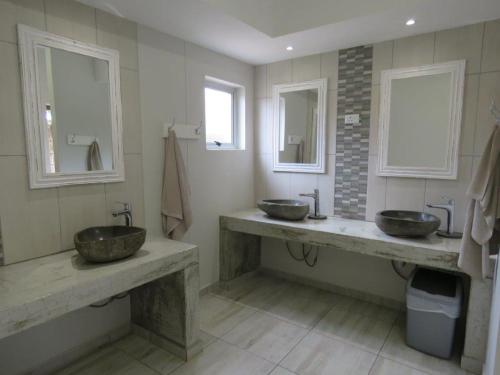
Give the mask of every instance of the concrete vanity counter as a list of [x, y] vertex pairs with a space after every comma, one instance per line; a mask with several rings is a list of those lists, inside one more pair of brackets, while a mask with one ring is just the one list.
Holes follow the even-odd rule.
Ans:
[[[457, 265], [459, 254], [460, 240], [443, 238], [433, 235], [426, 238], [418, 239], [392, 237], [379, 230], [375, 223], [331, 217], [321, 221], [307, 219], [303, 221], [285, 221], [272, 219], [256, 208], [220, 216], [220, 282], [229, 281], [247, 272], [255, 270], [260, 266], [261, 250], [261, 237], [268, 237], [320, 246], [326, 251], [331, 248], [394, 260], [402, 261], [449, 271], [460, 271]], [[464, 350], [462, 357], [462, 367], [472, 372], [479, 373], [485, 356], [488, 324], [492, 290], [491, 279], [484, 280], [471, 278], [468, 305], [466, 335]]]
[[0, 268], [0, 339], [125, 291], [131, 291], [131, 300], [132, 322], [143, 333], [154, 336], [158, 343], [186, 358], [198, 350], [198, 306], [199, 272], [198, 248], [194, 245], [163, 239], [147, 241], [134, 256], [113, 263], [94, 264], [84, 261], [76, 251], [69, 251]]

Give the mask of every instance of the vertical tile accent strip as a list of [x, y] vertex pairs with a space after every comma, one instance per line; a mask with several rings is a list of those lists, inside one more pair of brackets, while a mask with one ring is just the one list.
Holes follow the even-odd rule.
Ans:
[[[334, 214], [346, 218], [364, 220], [366, 211], [369, 149], [369, 135], [372, 73], [372, 59], [373, 51], [372, 46], [362, 46], [339, 51], [338, 103], [337, 126], [335, 187], [334, 196]], [[360, 124], [345, 124], [344, 117], [348, 114], [360, 114]]]

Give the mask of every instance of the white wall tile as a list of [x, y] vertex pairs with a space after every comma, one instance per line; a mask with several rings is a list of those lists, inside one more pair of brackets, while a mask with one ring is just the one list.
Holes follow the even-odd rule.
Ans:
[[479, 75], [473, 74], [475, 75], [467, 75], [465, 81], [462, 120], [462, 124], [460, 142], [460, 155], [471, 155], [474, 151], [474, 133], [476, 128], [477, 112], [477, 106], [479, 87]]
[[254, 83], [255, 97], [256, 99], [260, 99], [268, 97], [267, 84], [268, 66], [266, 65], [255, 66], [255, 76]]
[[440, 31], [436, 33], [435, 55], [435, 62], [445, 62], [455, 60], [467, 59], [466, 73], [479, 73], [481, 68], [481, 49], [483, 37], [484, 23], [476, 24], [448, 30]]
[[100, 184], [90, 185], [64, 187], [58, 188], [61, 230], [61, 249], [70, 249], [74, 248], [74, 242], [73, 238], [75, 233], [88, 227], [106, 225], [106, 205], [104, 185]]
[[17, 46], [6, 42], [0, 42], [0, 81], [1, 85], [0, 94], [0, 155], [25, 155], [25, 138], [21, 88], [19, 64]]
[[318, 178], [317, 187], [319, 189], [320, 199], [320, 213], [326, 215], [333, 216], [334, 206], [334, 197], [335, 175], [335, 155], [328, 155], [327, 160], [327, 169], [325, 174], [318, 174], [317, 177]]
[[320, 78], [321, 72], [321, 64], [320, 55], [312, 55], [298, 58], [292, 60], [292, 82], [299, 82], [311, 80]]
[[105, 185], [106, 209], [106, 225], [123, 225], [124, 217], [113, 218], [111, 214], [113, 210], [122, 208], [123, 206], [117, 202], [125, 202], [130, 204], [132, 209], [134, 226], [144, 226], [144, 199], [143, 184], [142, 161], [142, 156], [135, 154], [125, 155], [125, 175], [126, 181], [118, 183], [110, 183]]
[[254, 186], [255, 202], [268, 198], [266, 186], [267, 186], [267, 162], [269, 155], [265, 154], [256, 153], [254, 160]]
[[336, 140], [337, 118], [337, 90], [329, 90], [328, 93], [327, 124], [326, 130], [327, 134], [327, 152], [331, 155], [336, 153]]
[[125, 153], [135, 153], [137, 154], [142, 152], [142, 134], [139, 80], [139, 75], [137, 71], [122, 68], [120, 69], [121, 83], [122, 116], [123, 134], [123, 145]]
[[22, 24], [34, 27], [45, 31], [45, 23], [44, 4], [43, 0], [0, 0], [0, 40], [15, 43], [17, 43], [17, 24]]
[[255, 112], [255, 120], [254, 124], [255, 130], [255, 153], [265, 153], [270, 154], [272, 153], [273, 131], [273, 122], [272, 115], [273, 117], [272, 103], [271, 99], [267, 98], [256, 99], [255, 104], [256, 105]]
[[328, 90], [337, 90], [338, 80], [338, 51], [332, 51], [334, 52], [325, 53], [321, 54], [320, 58], [321, 72], [321, 78], [328, 78]]
[[268, 67], [268, 78], [267, 83], [268, 87], [267, 89], [268, 93], [267, 96], [271, 98], [272, 96], [273, 85], [278, 84], [284, 83], [288, 83], [292, 82], [292, 60], [284, 60], [286, 61], [281, 61], [269, 64]]
[[435, 33], [429, 33], [395, 40], [394, 45], [393, 66], [394, 68], [409, 67], [433, 63]]
[[56, 189], [44, 189], [30, 190], [28, 183], [28, 174], [26, 158], [22, 156], [0, 157], [0, 220], [2, 224], [2, 236], [5, 264], [9, 264], [28, 259], [47, 255], [59, 251], [60, 247], [60, 233], [59, 208]]
[[494, 123], [495, 121], [489, 110], [491, 103], [491, 99], [495, 98], [497, 105], [499, 105], [500, 97], [500, 72], [493, 73], [484, 73], [480, 75], [479, 86], [478, 114], [475, 134], [474, 149], [474, 154], [479, 156], [483, 154], [484, 149], [493, 129]]
[[290, 185], [291, 177], [291, 173], [283, 172], [273, 172], [273, 156], [267, 153], [265, 156], [267, 160], [266, 177], [267, 178], [266, 191], [269, 199], [290, 199], [291, 197]]
[[304, 197], [300, 197], [301, 193], [309, 194], [314, 192], [314, 190], [318, 188], [318, 174], [300, 173], [290, 173], [290, 199], [296, 199], [305, 201], [309, 203], [312, 211], [314, 206], [314, 201], [312, 198]]
[[120, 52], [120, 66], [127, 68], [136, 70], [138, 69], [137, 34], [137, 24], [131, 21], [113, 15], [109, 13], [98, 10], [96, 11], [97, 29], [97, 43], [106, 47], [115, 49]]
[[410, 178], [388, 177], [387, 180], [386, 203], [386, 209], [411, 210], [422, 211], [424, 207], [425, 193], [425, 180], [423, 179]]
[[[473, 161], [471, 156], [459, 158], [459, 168], [457, 180], [441, 180], [437, 179], [427, 180], [425, 198], [425, 203], [443, 203], [447, 202], [442, 197], [448, 197], [455, 200], [455, 231], [462, 232], [465, 224], [465, 214], [467, 204], [466, 193], [469, 184], [472, 178], [472, 168]], [[430, 208], [426, 208], [426, 211], [430, 212], [440, 217], [442, 225], [441, 224], [441, 229], [446, 229], [446, 215], [444, 210]]]
[[366, 220], [371, 221], [375, 221], [375, 214], [379, 211], [384, 210], [386, 205], [387, 181], [387, 177], [377, 176], [377, 167], [378, 157], [375, 155], [370, 155], [369, 158], [367, 192]]
[[47, 31], [52, 33], [81, 41], [95, 44], [97, 40], [95, 9], [74, 1], [60, 0], [45, 0], [45, 6], [47, 27]]
[[380, 84], [380, 74], [381, 70], [392, 69], [393, 59], [394, 41], [388, 41], [386, 42], [377, 43], [373, 45], [373, 53], [372, 76], [372, 84]]
[[482, 58], [481, 71], [483, 72], [500, 71], [500, 19], [498, 20], [486, 22], [485, 29]]
[[373, 85], [371, 89], [371, 101], [370, 120], [369, 143], [369, 155], [378, 155], [378, 139], [379, 119], [380, 97], [380, 85]]

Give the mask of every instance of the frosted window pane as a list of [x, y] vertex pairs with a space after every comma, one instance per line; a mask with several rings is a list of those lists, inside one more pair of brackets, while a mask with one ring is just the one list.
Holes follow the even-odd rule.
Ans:
[[232, 124], [233, 114], [232, 94], [230, 93], [210, 88], [205, 88], [205, 110], [206, 132], [206, 143], [212, 143], [216, 142], [231, 144], [233, 141], [233, 128]]

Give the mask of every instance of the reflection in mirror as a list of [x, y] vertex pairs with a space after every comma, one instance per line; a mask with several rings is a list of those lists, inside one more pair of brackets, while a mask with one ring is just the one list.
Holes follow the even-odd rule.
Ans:
[[94, 57], [45, 46], [36, 46], [36, 55], [39, 77], [39, 94], [42, 104], [42, 108], [45, 112], [42, 117], [43, 127], [41, 131], [46, 173], [69, 173], [99, 170], [113, 170], [109, 67], [108, 62]]
[[279, 100], [279, 118], [280, 128], [279, 151], [279, 159], [280, 163], [316, 164], [317, 158], [317, 130], [318, 90], [316, 89], [298, 91], [281, 93]]
[[274, 171], [298, 172], [307, 173], [325, 173], [325, 133], [326, 111], [327, 79], [320, 79], [311, 81], [296, 83], [273, 85], [274, 134], [273, 153]]

